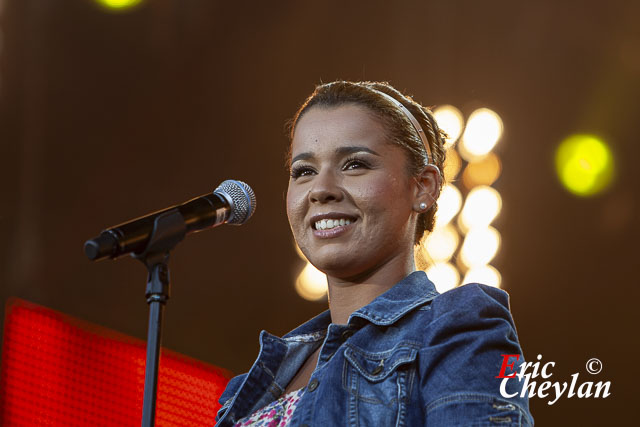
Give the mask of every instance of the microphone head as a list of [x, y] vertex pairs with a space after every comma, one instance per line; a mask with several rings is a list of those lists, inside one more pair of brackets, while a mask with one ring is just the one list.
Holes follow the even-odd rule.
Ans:
[[218, 186], [214, 192], [223, 196], [230, 203], [230, 215], [227, 224], [242, 225], [254, 214], [256, 207], [256, 198], [254, 193], [250, 186], [241, 181], [235, 180], [226, 180]]

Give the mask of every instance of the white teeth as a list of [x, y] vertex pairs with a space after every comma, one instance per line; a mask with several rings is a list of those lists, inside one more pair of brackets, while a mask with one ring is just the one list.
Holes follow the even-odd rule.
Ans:
[[351, 220], [342, 218], [344, 219], [337, 219], [333, 220], [331, 219], [326, 220], [324, 219], [315, 222], [315, 229], [320, 230], [331, 229], [339, 226], [343, 226], [351, 224]]

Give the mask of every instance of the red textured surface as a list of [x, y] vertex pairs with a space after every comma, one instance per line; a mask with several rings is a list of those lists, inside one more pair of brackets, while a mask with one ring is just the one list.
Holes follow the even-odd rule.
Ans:
[[[71, 317], [19, 299], [13, 299], [7, 304], [0, 376], [0, 425], [7, 426], [139, 426], [141, 419], [146, 346], [145, 342]], [[156, 426], [186, 426], [213, 425], [219, 405], [217, 401], [230, 377], [229, 371], [162, 349], [159, 373]]]

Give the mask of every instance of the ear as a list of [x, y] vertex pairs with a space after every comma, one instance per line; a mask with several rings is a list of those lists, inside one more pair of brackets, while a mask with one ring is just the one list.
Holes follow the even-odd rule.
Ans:
[[441, 177], [440, 172], [437, 166], [429, 164], [423, 168], [423, 169], [419, 174], [414, 177], [416, 183], [414, 197], [414, 204], [413, 209], [419, 213], [426, 212], [436, 201], [438, 199], [441, 187]]

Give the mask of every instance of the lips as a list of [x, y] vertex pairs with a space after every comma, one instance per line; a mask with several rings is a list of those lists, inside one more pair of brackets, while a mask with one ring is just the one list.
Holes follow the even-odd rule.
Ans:
[[358, 219], [357, 217], [348, 214], [336, 212], [329, 212], [331, 213], [318, 214], [311, 217], [310, 224], [313, 231], [313, 235], [318, 238], [325, 239], [334, 238], [343, 235], [353, 228]]

